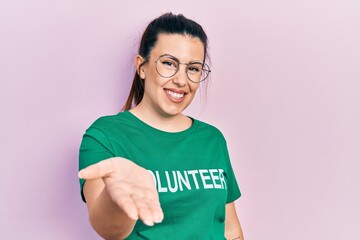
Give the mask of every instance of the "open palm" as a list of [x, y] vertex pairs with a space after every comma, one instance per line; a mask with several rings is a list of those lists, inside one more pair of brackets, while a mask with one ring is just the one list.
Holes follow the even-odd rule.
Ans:
[[149, 172], [131, 161], [124, 158], [114, 157], [99, 162], [84, 169], [79, 172], [80, 177], [86, 180], [92, 180], [102, 178], [105, 184], [105, 188], [113, 202], [115, 202], [128, 216], [130, 218], [135, 220], [139, 218], [147, 225], [152, 225], [161, 222], [163, 218], [163, 213], [160, 206], [158, 194], [155, 185], [154, 180]]

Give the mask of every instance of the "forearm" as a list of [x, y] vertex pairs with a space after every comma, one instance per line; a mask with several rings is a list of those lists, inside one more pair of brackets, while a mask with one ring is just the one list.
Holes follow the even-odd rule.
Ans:
[[243, 234], [240, 222], [237, 216], [237, 215], [234, 203], [233, 202], [226, 205], [226, 211], [225, 230], [225, 236], [227, 240], [244, 240]]
[[94, 201], [89, 209], [89, 214], [90, 222], [96, 232], [101, 236], [107, 240], [118, 240], [123, 239], [128, 236], [131, 232], [134, 226], [136, 221], [131, 219], [125, 214], [123, 210], [118, 207], [111, 199], [109, 195], [104, 188], [99, 195]]
[[229, 240], [244, 240], [243, 234], [241, 228], [241, 227], [237, 229], [233, 229], [233, 231], [227, 231], [226, 234], [226, 239]]

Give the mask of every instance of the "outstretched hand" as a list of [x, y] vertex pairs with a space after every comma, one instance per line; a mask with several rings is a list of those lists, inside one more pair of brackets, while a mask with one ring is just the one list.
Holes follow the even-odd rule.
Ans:
[[127, 215], [130, 218], [134, 220], [140, 219], [147, 225], [151, 226], [162, 221], [164, 216], [161, 208], [157, 191], [151, 174], [145, 169], [139, 166], [131, 161], [124, 158], [114, 157], [99, 162], [84, 169], [79, 172], [79, 177], [86, 180], [93, 180], [102, 178], [105, 184], [105, 188], [113, 202], [117, 204]]

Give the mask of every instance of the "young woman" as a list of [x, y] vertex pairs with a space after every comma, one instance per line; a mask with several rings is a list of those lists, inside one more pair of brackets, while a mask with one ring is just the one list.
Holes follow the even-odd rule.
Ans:
[[122, 112], [115, 115], [101, 117], [88, 128], [81, 143], [79, 161], [81, 190], [82, 196], [88, 207], [90, 222], [97, 233], [107, 240], [130, 239], [152, 239], [156, 240], [181, 239], [202, 239], [206, 240], [243, 239], [241, 227], [235, 211], [234, 201], [241, 196], [230, 162], [225, 139], [219, 130], [210, 125], [187, 116], [182, 113], [192, 101], [201, 82], [205, 80], [211, 71], [205, 61], [207, 57], [207, 36], [200, 25], [184, 16], [167, 13], [152, 21], [143, 34], [138, 54], [135, 59], [136, 72], [128, 99]]

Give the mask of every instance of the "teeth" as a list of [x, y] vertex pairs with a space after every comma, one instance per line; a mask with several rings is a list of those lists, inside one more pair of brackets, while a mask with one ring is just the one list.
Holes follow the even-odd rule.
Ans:
[[173, 98], [178, 99], [182, 98], [184, 96], [183, 92], [182, 94], [173, 92], [168, 90], [167, 89], [167, 93], [171, 95]]

